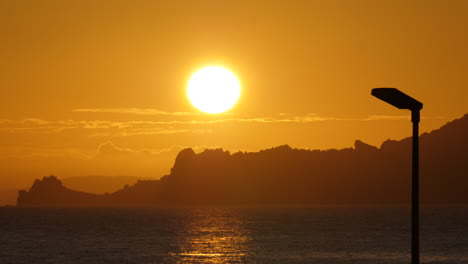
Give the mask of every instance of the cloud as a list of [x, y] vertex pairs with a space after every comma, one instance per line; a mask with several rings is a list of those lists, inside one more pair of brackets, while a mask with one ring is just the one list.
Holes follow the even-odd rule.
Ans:
[[366, 120], [408, 120], [410, 119], [410, 115], [399, 116], [395, 116], [377, 115], [371, 115], [373, 116], [369, 116]]
[[[0, 149], [0, 158], [19, 158], [23, 159], [46, 158], [64, 158], [83, 159], [87, 159], [94, 156], [94, 151], [87, 151], [80, 148], [68, 146], [27, 146], [15, 145], [13, 146], [5, 146]], [[1, 165], [7, 165], [6, 163]]]
[[116, 146], [111, 142], [109, 141], [102, 144], [98, 146], [96, 157], [101, 156], [113, 156], [128, 155], [132, 155], [142, 153], [149, 154], [150, 152], [142, 150], [135, 150], [128, 148], [120, 148]]
[[139, 121], [118, 122], [102, 120], [94, 120], [88, 121], [82, 120], [78, 121], [72, 120], [68, 120], [50, 121], [38, 119], [10, 120], [2, 119], [0, 122], [0, 132], [15, 133], [21, 132], [38, 133], [57, 133], [73, 129], [81, 129], [93, 131], [91, 136], [122, 136], [145, 135], [175, 134], [180, 133], [211, 133], [212, 129], [203, 129], [175, 128], [168, 125], [179, 124], [184, 124], [184, 122], [177, 122]]
[[[89, 136], [114, 136], [119, 137], [141, 135], [157, 135], [172, 134], [191, 133], [202, 134], [211, 133], [214, 131], [208, 127], [198, 128], [193, 126], [202, 125], [207, 125], [234, 122], [243, 123], [308, 123], [324, 121], [356, 121], [399, 120], [410, 120], [410, 115], [393, 116], [379, 115], [374, 115], [362, 118], [321, 117], [315, 114], [298, 115], [296, 116], [282, 113], [276, 117], [271, 117], [223, 118], [207, 120], [190, 120], [184, 121], [180, 120], [162, 121], [149, 121], [145, 120], [123, 121], [95, 120], [66, 120], [50, 121], [32, 118], [20, 120], [16, 120], [0, 119], [0, 132], [13, 133], [21, 132], [40, 133], [59, 133], [66, 130], [77, 129], [89, 130]], [[445, 119], [439, 116], [433, 117], [424, 116], [423, 119]]]
[[[364, 119], [362, 119], [366, 121], [381, 120], [410, 120], [411, 118], [411, 114], [408, 113], [407, 115], [390, 116], [386, 115], [374, 115], [367, 117], [369, 118]], [[420, 118], [426, 120], [442, 119], [446, 119], [445, 117], [439, 116], [424, 116]]]
[[126, 114], [147, 115], [160, 115], [181, 116], [189, 116], [198, 115], [201, 113], [185, 112], [171, 112], [163, 111], [155, 109], [151, 109], [131, 108], [96, 108], [92, 109], [74, 109], [71, 111], [76, 112], [82, 112], [103, 113], [117, 113]]
[[68, 128], [77, 128], [81, 122], [77, 122], [72, 120], [50, 121], [40, 119], [28, 118], [29, 119], [17, 120], [10, 120], [4, 119], [0, 120], [0, 131], [7, 132], [19, 132], [23, 131], [30, 132], [60, 132]]
[[18, 159], [54, 158], [76, 160], [88, 160], [103, 157], [111, 158], [127, 156], [128, 157], [141, 158], [163, 156], [169, 155], [171, 158], [179, 153], [182, 149], [191, 148], [197, 153], [204, 151], [206, 149], [213, 149], [220, 148], [220, 146], [213, 146], [201, 145], [191, 146], [175, 145], [163, 148], [154, 149], [144, 148], [126, 148], [117, 146], [111, 141], [106, 141], [106, 142], [99, 144], [97, 148], [92, 149], [76, 147], [52, 146], [17, 146], [5, 147], [0, 149], [0, 158], [20, 158]]
[[108, 156], [114, 157], [123, 155], [130, 156], [154, 156], [170, 154], [175, 155], [185, 148], [192, 148], [196, 153], [200, 153], [206, 149], [212, 149], [221, 148], [218, 146], [209, 146], [205, 145], [191, 146], [187, 146], [175, 145], [167, 148], [157, 149], [140, 149], [124, 148], [116, 146], [112, 141], [108, 141], [99, 145], [96, 151], [95, 157]]
[[126, 131], [120, 131], [100, 132], [94, 133], [89, 136], [96, 137], [104, 136], [117, 137], [133, 136], [140, 135], [160, 135], [169, 134], [190, 133], [201, 134], [212, 133], [214, 130], [206, 129], [176, 129], [168, 128], [170, 129], [160, 128], [145, 128], [141, 129], [137, 128], [131, 128]]
[[[303, 116], [297, 116], [287, 113], [278, 113], [281, 118], [269, 117], [247, 118], [229, 118], [210, 120], [207, 121], [203, 120], [179, 121], [176, 120], [172, 121], [152, 121], [151, 124], [211, 124], [229, 122], [249, 122], [272, 123], [283, 123], [287, 122], [296, 123], [300, 123], [330, 120], [343, 120], [345, 119], [317, 117], [317, 114], [307, 114]], [[75, 109], [71, 111], [78, 112], [109, 113], [133, 114], [142, 115], [156, 115], [179, 116], [194, 116], [199, 115], [202, 113], [186, 112], [169, 112], [156, 109], [125, 108], [95, 108], [91, 109]], [[217, 116], [223, 117], [235, 115], [231, 113], [224, 113]]]

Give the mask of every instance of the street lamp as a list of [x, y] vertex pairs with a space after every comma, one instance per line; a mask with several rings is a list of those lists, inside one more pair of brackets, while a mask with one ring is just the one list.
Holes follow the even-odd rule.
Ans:
[[413, 124], [412, 151], [413, 151], [412, 160], [412, 224], [411, 228], [412, 232], [412, 248], [411, 253], [412, 264], [419, 264], [419, 138], [418, 140], [419, 131], [420, 111], [424, 105], [422, 103], [409, 96], [395, 88], [374, 88], [370, 94], [400, 109], [407, 109], [411, 111], [411, 120]]

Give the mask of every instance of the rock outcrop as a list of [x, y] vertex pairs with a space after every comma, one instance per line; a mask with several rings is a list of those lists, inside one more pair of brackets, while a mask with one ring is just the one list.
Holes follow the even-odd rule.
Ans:
[[[409, 203], [411, 196], [411, 138], [406, 138], [400, 141], [391, 140], [385, 141], [379, 149], [357, 140], [354, 147], [338, 150], [312, 150], [294, 149], [286, 145], [251, 153], [245, 152], [230, 153], [221, 149], [207, 150], [196, 155], [192, 149], [185, 149], [180, 152], [170, 173], [157, 181], [140, 181], [136, 184], [107, 195], [94, 195], [73, 191], [65, 187], [54, 177], [45, 178], [41, 181], [37, 180], [29, 191], [21, 191], [17, 203], [22, 206], [129, 205], [182, 204], [207, 204], [312, 203], [316, 204], [385, 203]], [[421, 202], [426, 203], [468, 203], [468, 194], [465, 189], [468, 184], [468, 163], [465, 158], [468, 148], [468, 114], [460, 119], [452, 121], [439, 129], [420, 136], [420, 170]]]

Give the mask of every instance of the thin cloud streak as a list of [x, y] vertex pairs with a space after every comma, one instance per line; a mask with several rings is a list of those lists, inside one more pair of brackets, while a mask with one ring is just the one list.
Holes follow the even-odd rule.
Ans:
[[221, 148], [220, 146], [210, 145], [197, 145], [193, 146], [175, 145], [168, 147], [156, 149], [146, 148], [136, 148], [120, 147], [116, 145], [111, 141], [106, 141], [98, 145], [97, 149], [91, 149], [72, 147], [56, 147], [48, 146], [42, 147], [22, 146], [18, 146], [0, 149], [0, 159], [24, 159], [47, 158], [59, 158], [88, 160], [102, 157], [103, 154], [127, 154], [151, 156], [168, 155], [168, 154], [175, 155], [185, 148], [192, 148], [197, 154], [207, 149], [214, 149]]
[[410, 115], [395, 116], [377, 115], [372, 115], [367, 118], [367, 120], [408, 120], [410, 119]]
[[[364, 118], [344, 118], [322, 117], [312, 114], [301, 116], [295, 116], [278, 118], [274, 117], [246, 118], [229, 118], [210, 120], [198, 120], [182, 121], [178, 120], [166, 121], [125, 121], [89, 120], [68, 120], [50, 121], [32, 118], [21, 120], [14, 120], [0, 119], [0, 132], [12, 133], [17, 132], [56, 133], [71, 129], [105, 130], [110, 129], [114, 131], [108, 132], [102, 131], [91, 134], [94, 136], [106, 136], [110, 135], [119, 136], [150, 135], [184, 133], [209, 133], [214, 132], [210, 129], [197, 129], [177, 128], [171, 127], [177, 125], [207, 125], [231, 122], [248, 123], [310, 123], [322, 121], [372, 121], [387, 120], [391, 121], [406, 120], [410, 119], [409, 115], [401, 116], [395, 116], [375, 115]], [[438, 115], [437, 117], [424, 117], [424, 119], [444, 119]]]
[[76, 112], [80, 112], [103, 113], [116, 113], [125, 114], [148, 115], [159, 115], [180, 116], [189, 116], [198, 115], [201, 113], [185, 112], [171, 112], [163, 111], [156, 109], [151, 109], [131, 108], [96, 108], [92, 109], [74, 109], [71, 111]]
[[217, 149], [221, 147], [217, 146], [212, 146], [202, 145], [190, 146], [174, 145], [166, 148], [156, 149], [152, 149], [144, 148], [140, 149], [134, 148], [124, 148], [116, 146], [112, 141], [106, 141], [98, 146], [95, 155], [90, 158], [94, 158], [98, 157], [103, 154], [110, 153], [119, 153], [152, 155], [153, 156], [158, 155], [162, 155], [170, 153], [178, 154], [182, 150], [186, 148], [192, 148], [195, 153], [199, 153], [207, 149]]
[[[411, 119], [411, 115], [409, 114], [405, 115], [396, 116], [380, 115], [373, 115], [368, 117], [365, 121], [384, 120], [409, 120]], [[440, 119], [444, 119], [446, 118], [441, 116], [437, 116], [429, 117], [424, 116], [420, 118], [426, 120]]]
[[158, 128], [154, 129], [136, 129], [128, 131], [112, 132], [101, 132], [95, 133], [90, 135], [90, 137], [123, 137], [127, 136], [146, 135], [166, 135], [171, 134], [190, 133], [201, 134], [212, 133], [213, 131], [214, 130], [204, 129], [165, 129]]

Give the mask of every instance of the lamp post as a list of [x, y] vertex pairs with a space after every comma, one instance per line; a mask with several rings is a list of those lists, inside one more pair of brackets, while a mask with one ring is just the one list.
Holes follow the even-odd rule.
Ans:
[[412, 233], [411, 262], [413, 264], [419, 264], [419, 137], [419, 132], [420, 110], [424, 107], [422, 103], [407, 95], [395, 88], [373, 88], [371, 94], [379, 99], [388, 103], [400, 109], [406, 109], [411, 111], [411, 121], [413, 124], [412, 149], [412, 216], [411, 227]]

